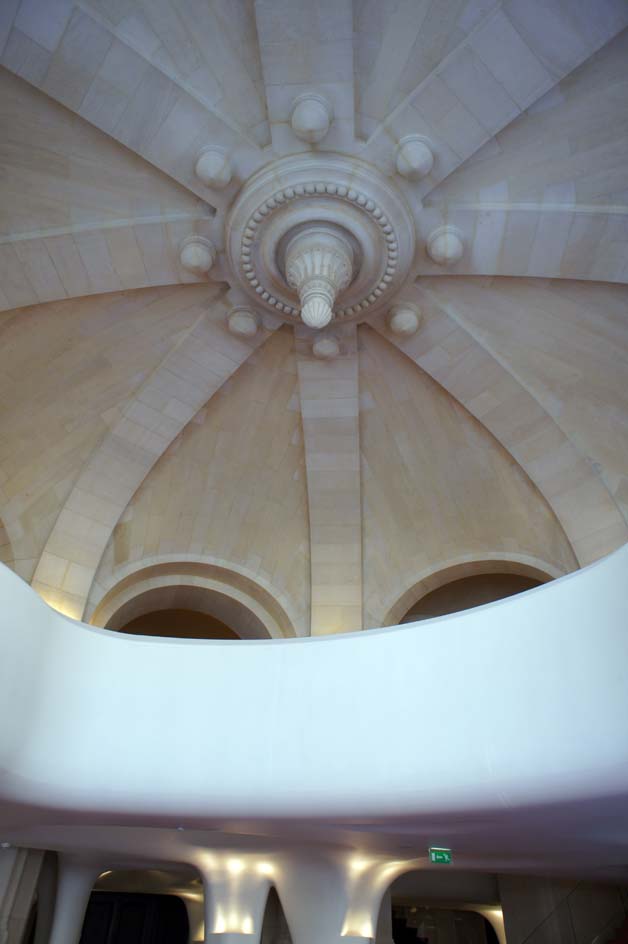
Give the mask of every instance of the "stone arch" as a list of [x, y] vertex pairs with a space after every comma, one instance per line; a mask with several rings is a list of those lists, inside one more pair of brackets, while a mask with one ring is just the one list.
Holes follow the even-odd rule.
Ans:
[[181, 608], [202, 607], [201, 611], [233, 626], [242, 638], [279, 638], [296, 636], [297, 621], [291, 617], [285, 604], [256, 578], [241, 569], [232, 568], [203, 558], [185, 559], [158, 557], [137, 565], [131, 565], [115, 575], [108, 586], [100, 588], [101, 592], [89, 601], [86, 617], [94, 625], [117, 629], [135, 617], [164, 606]]
[[[403, 339], [391, 333], [383, 316], [371, 326], [412, 360], [467, 410], [490, 433], [527, 475], [553, 513], [575, 555], [575, 562], [581, 566], [591, 563], [625, 543], [628, 537], [628, 527], [613, 497], [587, 457], [582, 454], [528, 389], [486, 348], [456, 318], [451, 305], [445, 305], [423, 281], [408, 287], [407, 298], [422, 308], [426, 322], [424, 328], [411, 337]], [[442, 346], [446, 337], [448, 350], [457, 351], [456, 356], [448, 356]], [[595, 508], [595, 515], [583, 516], [582, 508]], [[569, 468], [569, 477], [556, 471]]]
[[[271, 334], [265, 328], [253, 338], [233, 338], [224, 325], [225, 305], [220, 302], [203, 311], [193, 326], [178, 343], [174, 345], [125, 406], [119, 417], [85, 463], [53, 527], [36, 568], [31, 584], [50, 605], [76, 619], [90, 619], [85, 607], [105, 549], [120, 518], [145, 478], [191, 420], [216, 392]], [[78, 579], [71, 587], [66, 575], [74, 571]]]
[[392, 626], [397, 625], [410, 608], [418, 603], [424, 596], [442, 586], [465, 577], [489, 574], [511, 574], [535, 579], [544, 582], [558, 578], [565, 573], [543, 560], [529, 556], [515, 553], [505, 556], [502, 550], [498, 552], [478, 555], [464, 555], [458, 558], [451, 559], [438, 567], [424, 572], [401, 594], [383, 617], [381, 626]]

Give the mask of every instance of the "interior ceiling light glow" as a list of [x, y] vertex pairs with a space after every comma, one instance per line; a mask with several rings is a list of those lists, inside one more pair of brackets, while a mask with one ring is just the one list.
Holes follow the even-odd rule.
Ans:
[[261, 875], [270, 876], [274, 874], [274, 867], [272, 863], [264, 861], [257, 863], [256, 868], [257, 872]]
[[240, 859], [229, 859], [227, 863], [227, 869], [231, 875], [238, 875], [243, 871], [245, 867], [244, 862]]
[[369, 915], [365, 916], [363, 911], [362, 914], [349, 914], [345, 920], [344, 924], [341, 931], [341, 937], [360, 937], [371, 938], [374, 936], [373, 931], [373, 924]]
[[221, 934], [226, 932], [226, 922], [224, 916], [218, 908], [216, 915], [214, 926], [214, 933]]

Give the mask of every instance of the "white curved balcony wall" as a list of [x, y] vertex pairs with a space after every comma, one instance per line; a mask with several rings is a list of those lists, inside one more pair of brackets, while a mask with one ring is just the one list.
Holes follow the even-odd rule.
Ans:
[[[493, 808], [628, 793], [628, 637], [627, 546], [593, 566], [525, 594], [456, 615], [402, 627], [334, 637], [260, 641], [194, 641], [125, 636], [77, 623], [51, 609], [11, 571], [0, 567], [0, 802], [12, 800], [65, 809], [135, 814], [242, 815], [398, 816], [461, 809]], [[407, 750], [408, 743], [421, 744], [421, 750]]]

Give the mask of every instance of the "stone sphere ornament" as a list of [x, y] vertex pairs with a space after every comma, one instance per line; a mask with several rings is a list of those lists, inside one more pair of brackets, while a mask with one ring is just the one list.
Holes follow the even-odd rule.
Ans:
[[395, 335], [401, 337], [410, 337], [416, 333], [421, 323], [421, 313], [419, 307], [407, 302], [402, 302], [398, 304], [393, 305], [389, 312], [388, 323], [389, 330]]
[[308, 93], [297, 98], [293, 104], [290, 121], [292, 129], [297, 137], [309, 143], [318, 143], [325, 137], [329, 130], [333, 116], [330, 104], [321, 96], [312, 93]]
[[405, 178], [412, 181], [418, 180], [430, 173], [434, 163], [434, 156], [428, 140], [420, 135], [410, 135], [399, 141], [396, 154], [396, 168], [398, 173]]
[[216, 250], [211, 241], [204, 237], [193, 235], [185, 239], [181, 245], [180, 252], [180, 264], [187, 270], [198, 275], [206, 274], [210, 270], [214, 263], [216, 256]]
[[324, 335], [317, 338], [313, 343], [312, 348], [312, 352], [315, 357], [321, 360], [331, 360], [337, 357], [340, 352], [340, 346], [338, 340], [334, 337]]
[[455, 227], [449, 226], [442, 226], [433, 231], [429, 237], [427, 243], [427, 252], [433, 262], [439, 265], [452, 265], [461, 259], [464, 251], [464, 245], [461, 233]]
[[245, 306], [234, 306], [227, 315], [227, 324], [229, 332], [235, 336], [250, 338], [256, 336], [259, 326], [259, 319], [255, 312]]
[[196, 161], [195, 172], [197, 176], [205, 186], [217, 190], [222, 190], [228, 186], [232, 178], [232, 166], [227, 152], [219, 147], [209, 146], [202, 149]]

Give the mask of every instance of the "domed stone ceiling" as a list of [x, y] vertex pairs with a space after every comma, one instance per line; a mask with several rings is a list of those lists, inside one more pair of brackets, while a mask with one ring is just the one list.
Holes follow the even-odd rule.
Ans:
[[261, 623], [271, 635], [337, 632], [393, 623], [443, 580], [496, 571], [545, 580], [589, 563], [628, 540], [628, 114], [628, 6], [618, 0], [573, 5], [556, 0], [436, 0], [414, 5], [390, 0], [214, 0], [201, 4], [186, 0], [25, 0], [9, 4], [0, 19], [0, 107], [4, 136], [0, 144], [0, 556], [62, 611], [103, 624], [144, 594], [169, 594], [163, 605], [181, 607], [202, 586], [248, 607], [247, 633]]

